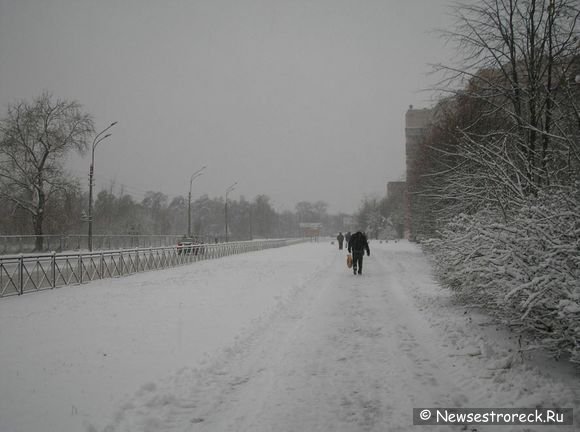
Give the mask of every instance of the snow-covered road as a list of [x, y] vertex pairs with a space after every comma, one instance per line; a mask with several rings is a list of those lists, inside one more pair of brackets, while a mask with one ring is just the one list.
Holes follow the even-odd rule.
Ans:
[[[148, 431], [374, 431], [451, 430], [447, 427], [412, 427], [412, 407], [579, 407], [578, 377], [564, 365], [556, 367], [550, 362], [514, 357], [517, 342], [487, 318], [451, 304], [449, 293], [435, 285], [426, 259], [416, 246], [406, 243], [371, 243], [371, 257], [365, 257], [363, 276], [355, 276], [345, 268], [345, 255], [328, 242], [312, 243], [224, 258], [183, 267], [0, 301], [1, 374], [0, 379], [0, 431]], [[479, 430], [525, 430], [516, 428], [479, 428]]]

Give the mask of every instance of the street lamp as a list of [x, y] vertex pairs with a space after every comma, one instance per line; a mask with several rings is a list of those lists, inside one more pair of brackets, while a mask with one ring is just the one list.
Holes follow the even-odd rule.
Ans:
[[233, 191], [238, 182], [235, 182], [226, 189], [225, 198], [225, 238], [226, 244], [228, 241], [228, 196], [229, 192]]
[[198, 177], [202, 175], [204, 170], [206, 169], [206, 166], [204, 166], [198, 170], [191, 175], [189, 186], [188, 205], [188, 224], [187, 235], [190, 239], [191, 235], [191, 204], [192, 184], [193, 180]]
[[250, 240], [253, 240], [252, 220], [252, 208], [250, 203], [249, 210], [249, 234]]
[[92, 214], [93, 190], [94, 160], [94, 155], [96, 146], [102, 141], [112, 135], [110, 133], [103, 135], [105, 132], [118, 123], [119, 122], [115, 121], [96, 135], [94, 139], [92, 144], [90, 172], [89, 173], [89, 199], [88, 222], [88, 245], [89, 251], [92, 251], [92, 230], [93, 218]]

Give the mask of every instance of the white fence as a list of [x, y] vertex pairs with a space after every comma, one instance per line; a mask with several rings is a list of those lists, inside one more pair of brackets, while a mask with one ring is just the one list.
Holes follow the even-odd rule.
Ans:
[[229, 255], [285, 246], [302, 242], [304, 239], [277, 239], [273, 240], [265, 240], [208, 244], [197, 244], [186, 246], [157, 247], [93, 252], [89, 253], [59, 253], [11, 256], [0, 257], [0, 298], [59, 287], [67, 285], [80, 284], [94, 280], [123, 276], [150, 270], [162, 269], [186, 264], [201, 260], [213, 259]]

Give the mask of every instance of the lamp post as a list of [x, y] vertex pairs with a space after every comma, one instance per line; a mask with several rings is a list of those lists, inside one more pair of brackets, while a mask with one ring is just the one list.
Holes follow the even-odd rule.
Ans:
[[92, 231], [93, 217], [92, 213], [93, 199], [93, 186], [94, 164], [94, 159], [95, 149], [98, 144], [105, 139], [111, 136], [110, 132], [105, 135], [102, 135], [112, 127], [119, 122], [115, 121], [96, 135], [92, 143], [91, 154], [91, 161], [89, 175], [89, 198], [88, 221], [88, 247], [89, 251], [92, 251]]
[[249, 212], [249, 234], [250, 240], [253, 240], [253, 236], [252, 221], [252, 210], [251, 205], [250, 203]]
[[187, 236], [191, 238], [191, 204], [192, 184], [193, 180], [198, 177], [202, 175], [204, 170], [206, 169], [206, 166], [204, 166], [198, 170], [191, 175], [190, 180], [189, 186], [188, 203], [188, 223]]
[[234, 187], [238, 184], [235, 182], [226, 189], [225, 198], [225, 238], [226, 244], [228, 241], [228, 194], [236, 188]]

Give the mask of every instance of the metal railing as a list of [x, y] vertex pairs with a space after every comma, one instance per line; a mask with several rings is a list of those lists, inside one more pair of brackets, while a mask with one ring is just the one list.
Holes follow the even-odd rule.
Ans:
[[278, 239], [210, 244], [195, 244], [183, 246], [141, 248], [83, 253], [55, 253], [34, 255], [0, 256], [0, 298], [15, 295], [55, 288], [68, 285], [80, 284], [99, 279], [118, 277], [145, 271], [169, 268], [198, 261], [218, 258], [230, 255], [296, 244], [305, 241], [302, 239]]
[[[43, 251], [48, 252], [56, 251], [56, 252], [88, 250], [88, 236], [84, 234], [70, 234], [66, 235], [60, 234], [56, 235], [43, 235], [43, 246], [42, 251], [35, 250], [36, 235], [0, 235], [0, 255], [26, 253], [39, 253]], [[102, 235], [93, 235], [93, 250], [106, 250], [117, 249], [172, 246], [177, 244], [178, 240], [183, 237], [179, 235], [133, 235], [129, 234], [117, 235]], [[208, 242], [211, 240], [208, 236], [197, 236], [194, 238]]]

